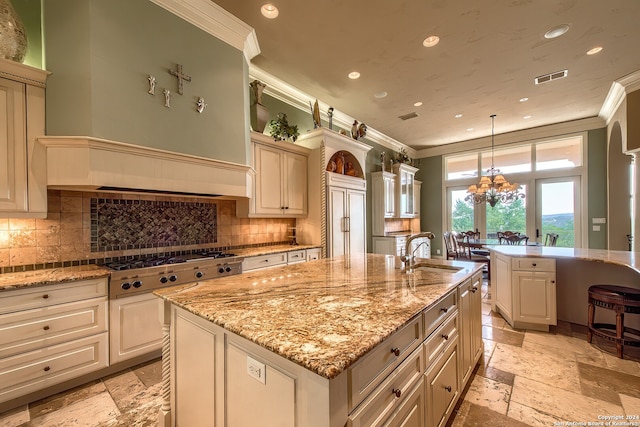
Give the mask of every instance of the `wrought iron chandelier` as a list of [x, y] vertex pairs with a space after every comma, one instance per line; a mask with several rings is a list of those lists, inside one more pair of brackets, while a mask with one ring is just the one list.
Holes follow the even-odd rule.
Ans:
[[485, 202], [494, 207], [500, 201], [504, 203], [508, 203], [520, 198], [525, 198], [524, 193], [519, 192], [520, 185], [516, 183], [510, 184], [499, 170], [494, 167], [494, 125], [496, 114], [490, 116], [492, 120], [491, 137], [491, 166], [481, 178], [478, 184], [471, 185], [468, 189], [465, 201], [479, 204]]

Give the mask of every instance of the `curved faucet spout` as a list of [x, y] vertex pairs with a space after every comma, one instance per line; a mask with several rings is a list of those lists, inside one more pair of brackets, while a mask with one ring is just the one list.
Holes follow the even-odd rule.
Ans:
[[406, 240], [405, 247], [405, 258], [403, 261], [408, 264], [405, 268], [409, 272], [413, 271], [413, 266], [415, 262], [415, 251], [423, 244], [425, 244], [425, 242], [420, 243], [415, 249], [411, 250], [411, 244], [414, 239], [427, 237], [431, 240], [435, 238], [434, 233], [430, 232], [424, 232], [409, 236]]

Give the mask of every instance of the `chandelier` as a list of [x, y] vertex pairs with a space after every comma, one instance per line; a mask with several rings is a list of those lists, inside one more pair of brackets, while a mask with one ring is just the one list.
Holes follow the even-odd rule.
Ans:
[[524, 194], [519, 192], [520, 185], [516, 183], [510, 184], [499, 170], [494, 167], [494, 123], [496, 115], [494, 114], [490, 116], [492, 120], [491, 139], [491, 166], [481, 178], [478, 184], [471, 185], [468, 189], [465, 201], [479, 204], [485, 202], [494, 207], [500, 201], [504, 203], [508, 203], [520, 198], [525, 198]]

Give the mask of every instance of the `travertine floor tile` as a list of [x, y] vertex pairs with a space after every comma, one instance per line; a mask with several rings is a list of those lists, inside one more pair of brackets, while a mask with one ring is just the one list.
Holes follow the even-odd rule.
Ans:
[[540, 413], [559, 418], [564, 422], [593, 422], [598, 421], [598, 416], [605, 414], [620, 414], [623, 409], [619, 406], [600, 400], [587, 397], [575, 392], [561, 389], [556, 387], [522, 377], [516, 376], [511, 397], [511, 403], [515, 402], [534, 409]]
[[77, 426], [95, 426], [103, 422], [107, 422], [121, 414], [107, 391], [83, 400], [77, 401], [67, 406], [34, 419], [31, 423], [32, 426], [60, 427]]
[[106, 391], [104, 384], [98, 380], [52, 396], [35, 402], [29, 405], [30, 407], [30, 416], [32, 420], [48, 413], [53, 412], [72, 404], [90, 398]]
[[640, 399], [633, 397], [627, 395], [623, 393], [620, 393], [620, 398], [625, 415], [630, 415], [634, 416], [636, 415], [640, 416]]
[[[145, 386], [131, 369], [123, 372], [104, 379], [105, 385], [111, 396], [120, 410], [123, 411], [129, 406], [130, 402], [131, 396], [145, 390]], [[122, 402], [126, 400], [126, 404]]]
[[498, 343], [490, 361], [489, 366], [520, 376], [538, 381], [547, 385], [568, 390], [579, 390], [580, 381], [576, 362], [573, 357], [567, 357], [562, 352], [554, 353], [548, 353], [535, 348], [520, 348]]
[[596, 386], [586, 383], [581, 381], [580, 390], [581, 394], [585, 396], [601, 400], [620, 406], [622, 406], [620, 396], [617, 392]]
[[161, 360], [150, 362], [133, 368], [133, 371], [147, 388], [158, 383], [162, 381], [162, 365]]
[[523, 333], [516, 332], [482, 325], [482, 335], [483, 339], [488, 339], [500, 343], [521, 347], [525, 336]]
[[477, 405], [486, 407], [503, 415], [506, 415], [511, 391], [511, 386], [484, 377], [476, 374], [465, 396], [465, 401]]
[[513, 386], [515, 375], [511, 373], [492, 367], [488, 366], [480, 366], [477, 371], [476, 374], [495, 381], [509, 386]]
[[458, 416], [464, 416], [463, 420], [459, 422], [457, 418], [451, 425], [454, 427], [464, 426], [462, 427], [484, 427], [488, 426], [497, 427], [526, 427], [528, 424], [521, 423], [500, 413], [494, 411], [486, 407], [467, 402], [468, 407]]
[[555, 424], [563, 422], [561, 418], [542, 412], [530, 407], [523, 405], [512, 400], [509, 405], [507, 416], [518, 421], [530, 426], [534, 426], [547, 427], [557, 425], [565, 425], [563, 424]]
[[493, 327], [498, 328], [502, 328], [506, 325], [506, 321], [500, 316], [495, 314], [496, 313], [492, 313], [488, 315], [482, 315], [482, 325], [492, 326]]
[[484, 347], [484, 351], [483, 353], [485, 361], [488, 363], [492, 354], [495, 349], [497, 342], [486, 339], [483, 339]]
[[581, 383], [623, 393], [631, 397], [640, 398], [640, 376], [632, 375], [614, 370], [592, 365], [584, 364], [579, 362], [578, 365]]
[[17, 427], [22, 425], [30, 420], [29, 410], [27, 405], [12, 410], [0, 415], [0, 425], [4, 427]]

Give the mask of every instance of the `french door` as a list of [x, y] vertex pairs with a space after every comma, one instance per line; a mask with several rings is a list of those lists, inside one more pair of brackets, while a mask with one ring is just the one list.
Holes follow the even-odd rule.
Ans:
[[559, 235], [556, 246], [561, 247], [581, 247], [581, 239], [580, 176], [571, 177], [536, 179], [535, 227], [536, 241], [544, 244], [546, 233], [555, 233]]

